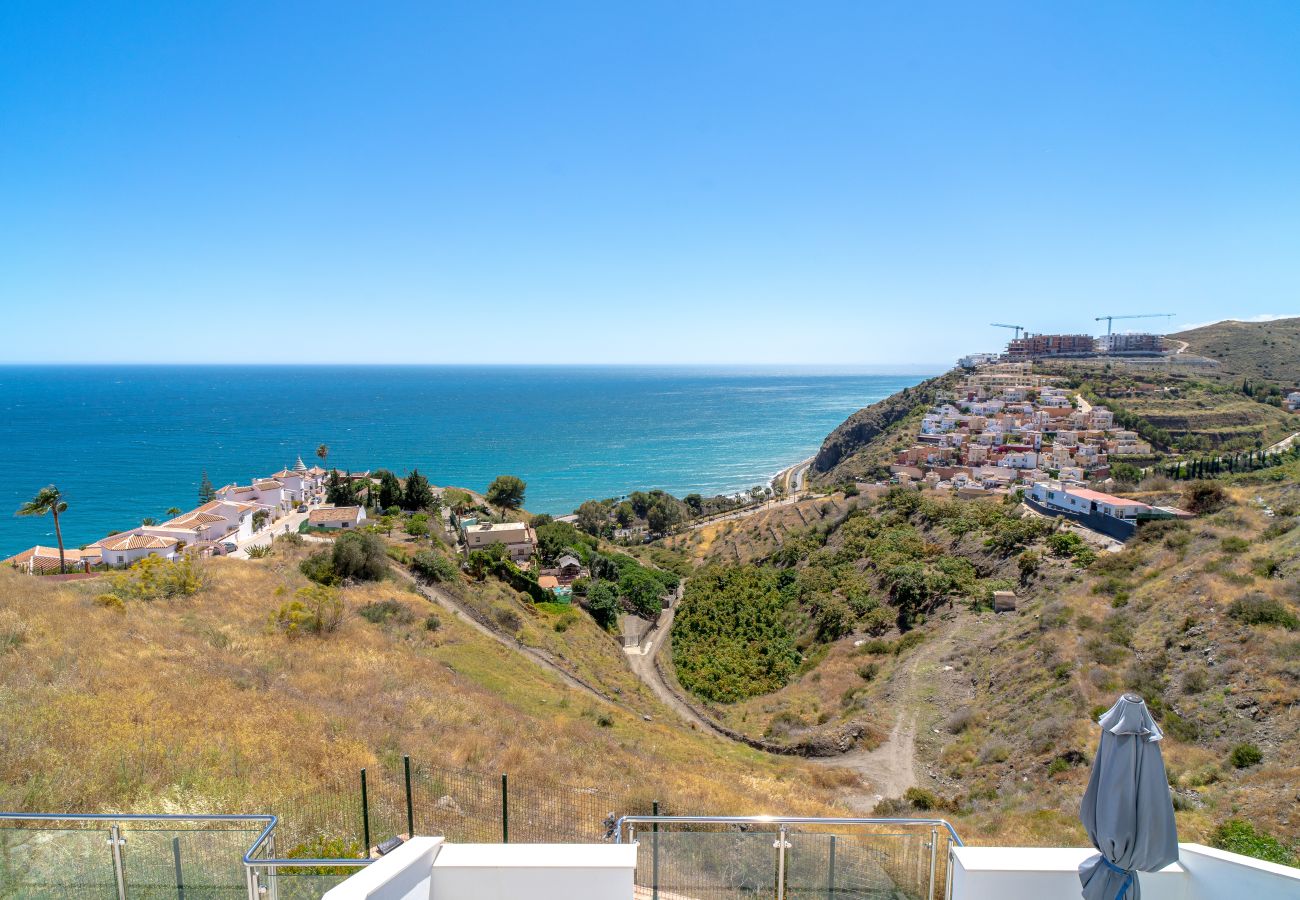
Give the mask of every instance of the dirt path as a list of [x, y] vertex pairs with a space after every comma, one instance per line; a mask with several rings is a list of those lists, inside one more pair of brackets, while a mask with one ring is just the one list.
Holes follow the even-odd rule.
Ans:
[[916, 672], [926, 651], [923, 647], [894, 678], [888, 693], [895, 707], [895, 720], [889, 735], [881, 745], [871, 750], [856, 750], [840, 756], [812, 759], [819, 764], [847, 768], [857, 772], [866, 784], [865, 789], [845, 794], [840, 798], [858, 813], [869, 814], [880, 800], [889, 797], [900, 797], [909, 788], [917, 784], [915, 769], [917, 724], [916, 704], [920, 702], [916, 682]]
[[673, 710], [685, 721], [706, 732], [726, 738], [709, 720], [702, 716], [667, 684], [655, 662], [662, 639], [670, 633], [675, 613], [675, 605], [664, 608], [655, 624], [646, 634], [638, 646], [624, 648], [627, 660], [633, 672], [652, 692], [660, 701]]

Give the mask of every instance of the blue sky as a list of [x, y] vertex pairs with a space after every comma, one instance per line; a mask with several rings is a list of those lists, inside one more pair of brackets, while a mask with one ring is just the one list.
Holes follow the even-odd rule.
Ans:
[[1300, 312], [1300, 5], [1292, 2], [678, 3], [69, 3], [13, 1], [0, 9], [0, 361], [265, 362], [758, 362], [891, 365], [940, 362], [1003, 342], [996, 320], [1043, 331], [1096, 329], [1096, 314], [1174, 311], [1177, 324]]

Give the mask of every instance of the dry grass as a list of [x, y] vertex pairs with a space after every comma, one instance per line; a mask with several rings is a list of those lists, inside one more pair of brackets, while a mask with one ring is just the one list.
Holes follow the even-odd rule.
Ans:
[[[694, 732], [647, 697], [637, 696], [633, 713], [578, 694], [543, 669], [442, 613], [438, 630], [424, 628], [430, 604], [395, 582], [346, 588], [344, 625], [333, 635], [288, 638], [267, 628], [268, 616], [304, 582], [291, 552], [282, 550], [266, 561], [213, 560], [207, 565], [208, 584], [196, 598], [148, 603], [128, 602], [124, 612], [96, 606], [97, 582], [61, 584], [0, 572], [0, 618], [23, 635], [0, 652], [0, 702], [6, 727], [0, 745], [0, 808], [39, 810], [274, 810], [278, 799], [303, 793], [407, 752], [420, 762], [557, 779], [603, 787], [633, 787], [682, 808], [740, 813], [827, 810], [831, 792], [806, 774], [814, 770], [797, 760], [777, 759]], [[608, 638], [580, 624], [561, 634], [547, 629], [548, 613], [540, 613], [523, 627], [525, 639], [566, 638], [575, 666], [612, 689], [629, 684]], [[355, 614], [361, 604], [391, 597], [412, 608], [411, 622], [375, 625]]]

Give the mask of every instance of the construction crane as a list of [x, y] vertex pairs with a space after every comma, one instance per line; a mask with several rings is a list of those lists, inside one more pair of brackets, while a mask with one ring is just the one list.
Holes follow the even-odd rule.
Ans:
[[1159, 317], [1172, 318], [1175, 314], [1134, 314], [1130, 315], [1109, 315], [1096, 317], [1095, 321], [1100, 321], [1104, 320], [1108, 322], [1107, 335], [1112, 334], [1112, 328], [1113, 320], [1124, 319], [1154, 318]]
[[1022, 331], [1027, 331], [1023, 326], [997, 323], [991, 323], [990, 327], [999, 327], [1011, 329], [1014, 329], [1016, 340], [1020, 337]]

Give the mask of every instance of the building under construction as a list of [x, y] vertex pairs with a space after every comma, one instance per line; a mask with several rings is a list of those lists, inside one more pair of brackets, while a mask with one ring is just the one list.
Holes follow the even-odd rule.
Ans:
[[1162, 335], [1150, 333], [1114, 333], [1099, 337], [1096, 341], [1098, 349], [1104, 352], [1118, 354], [1132, 353], [1136, 354], [1164, 352], [1164, 339]]
[[1046, 357], [1091, 355], [1097, 352], [1097, 342], [1092, 336], [1081, 334], [1044, 334], [1028, 335], [1010, 341], [1007, 348], [1006, 358], [1011, 361], [1029, 360]]

